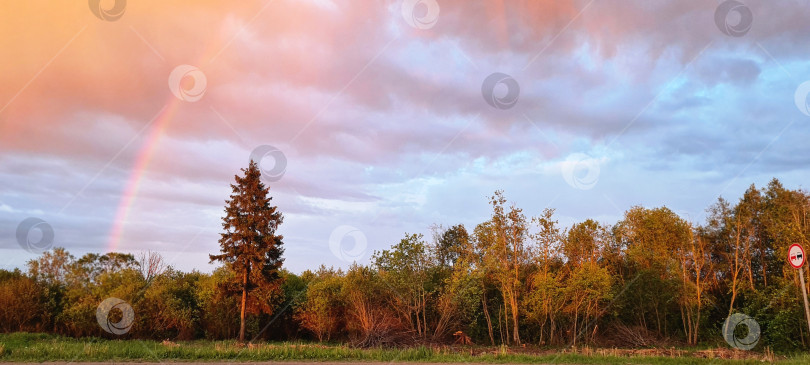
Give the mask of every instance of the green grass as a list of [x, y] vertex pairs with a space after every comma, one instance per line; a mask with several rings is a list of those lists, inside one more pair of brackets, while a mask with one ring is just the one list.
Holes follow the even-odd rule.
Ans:
[[[74, 339], [45, 334], [15, 333], [11, 334], [0, 334], [0, 361], [9, 362], [27, 361], [32, 362], [55, 361], [188, 361], [316, 361], [447, 362], [519, 363], [635, 364], [760, 364], [760, 360], [723, 360], [688, 357], [675, 358], [661, 357], [636, 357], [590, 356], [569, 353], [561, 354], [533, 355], [509, 353], [505, 354], [488, 353], [471, 357], [468, 350], [436, 349], [421, 347], [402, 349], [356, 349], [341, 345], [326, 345], [299, 342], [261, 343], [247, 349], [234, 341], [190, 341], [168, 346], [156, 341], [142, 340], [111, 340], [95, 338]], [[780, 360], [779, 364], [810, 364], [810, 355], [799, 355]]]

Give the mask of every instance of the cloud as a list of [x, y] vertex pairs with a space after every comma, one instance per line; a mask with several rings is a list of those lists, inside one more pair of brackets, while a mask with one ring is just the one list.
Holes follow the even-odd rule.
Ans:
[[[611, 224], [632, 204], [668, 204], [697, 217], [720, 194], [734, 196], [752, 182], [762, 184], [775, 175], [794, 187], [806, 178], [808, 121], [793, 105], [794, 88], [810, 77], [809, 50], [799, 46], [809, 35], [805, 25], [810, 9], [799, 2], [746, 1], [754, 16], [751, 30], [742, 37], [727, 37], [714, 23], [715, 2], [483, 1], [442, 1], [438, 21], [430, 29], [414, 29], [402, 18], [400, 1], [358, 3], [346, 1], [246, 1], [226, 5], [216, 1], [130, 2], [122, 18], [108, 23], [97, 18], [82, 4], [55, 4], [43, 0], [3, 4], [0, 13], [0, 45], [7, 53], [0, 65], [0, 184], [3, 233], [32, 213], [52, 223], [62, 244], [79, 252], [107, 250], [116, 224], [123, 226], [119, 249], [133, 251], [147, 248], [203, 256], [217, 247], [219, 218], [233, 178], [259, 144], [282, 149], [289, 163], [283, 179], [270, 185], [275, 202], [288, 217], [281, 228], [289, 243], [287, 266], [299, 271], [314, 262], [346, 264], [328, 254], [328, 236], [335, 227], [348, 224], [365, 232], [370, 250], [384, 248], [407, 231], [426, 233], [431, 223], [475, 225], [489, 215], [485, 197], [500, 188], [533, 215], [546, 206], [556, 207], [565, 224], [594, 216]], [[168, 88], [169, 73], [183, 63], [199, 68], [208, 82], [205, 94], [196, 102], [179, 101]], [[510, 75], [521, 86], [518, 101], [510, 110], [493, 108], [481, 96], [481, 82], [495, 71]], [[588, 191], [567, 184], [559, 165], [577, 153], [601, 161], [598, 179]], [[209, 270], [205, 260], [177, 264]], [[15, 247], [12, 236], [0, 237], [3, 247]]]

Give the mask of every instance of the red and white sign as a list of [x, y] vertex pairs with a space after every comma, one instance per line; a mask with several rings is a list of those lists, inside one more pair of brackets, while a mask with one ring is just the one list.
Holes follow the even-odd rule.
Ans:
[[788, 260], [791, 265], [795, 268], [801, 268], [805, 261], [805, 254], [804, 250], [801, 245], [797, 244], [790, 245], [788, 252]]

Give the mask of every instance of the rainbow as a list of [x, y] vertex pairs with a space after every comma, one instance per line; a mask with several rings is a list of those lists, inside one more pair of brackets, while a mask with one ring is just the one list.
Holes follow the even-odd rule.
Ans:
[[179, 104], [184, 102], [172, 95], [167, 107], [156, 117], [140, 150], [137, 156], [124, 190], [120, 199], [115, 218], [112, 224], [108, 240], [107, 252], [114, 252], [119, 248], [125, 225], [139, 189], [157, 145], [166, 128], [170, 123], [175, 114]]
[[[137, 156], [125, 188], [120, 199], [115, 218], [110, 231], [107, 248], [108, 252], [115, 251], [119, 248], [129, 214], [138, 192], [139, 188], [161, 137], [175, 115], [179, 105], [187, 102], [180, 99], [169, 93], [169, 98], [166, 104], [167, 106], [154, 121], [150, 131]], [[209, 65], [219, 53], [210, 58], [214, 51], [222, 52], [229, 44], [223, 45], [219, 42], [212, 42], [207, 46], [200, 59], [208, 59]]]

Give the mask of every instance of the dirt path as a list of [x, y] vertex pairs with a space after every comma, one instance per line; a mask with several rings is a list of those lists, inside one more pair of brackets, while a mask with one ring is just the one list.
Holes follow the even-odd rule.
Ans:
[[[355, 361], [335, 362], [320, 362], [316, 361], [308, 362], [301, 361], [267, 362], [226, 362], [218, 361], [202, 362], [180, 361], [166, 361], [165, 363], [192, 365], [198, 364], [203, 365], [257, 365], [261, 364], [274, 365], [344, 365], [348, 364], [377, 365], [389, 365], [393, 364], [400, 365], [451, 365], [455, 363], [434, 363], [412, 362], [359, 362]], [[55, 362], [33, 363], [13, 363], [16, 365], [39, 365], [43, 364], [52, 365], [107, 365], [111, 364], [132, 365], [153, 365], [162, 363], [160, 362], [111, 362]], [[457, 364], [472, 365], [494, 365], [491, 363], [472, 363], [462, 362]], [[509, 363], [509, 365], [520, 365], [518, 364]], [[534, 365], [545, 365], [543, 364], [531, 364]]]

